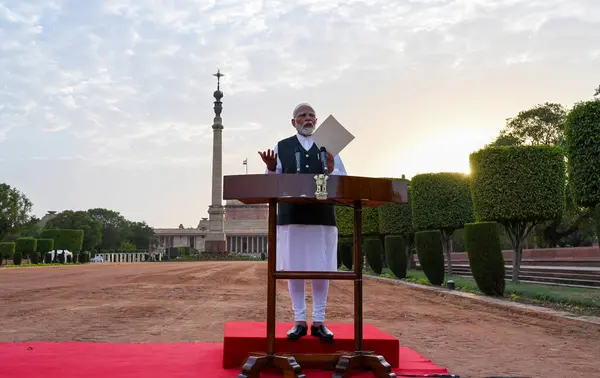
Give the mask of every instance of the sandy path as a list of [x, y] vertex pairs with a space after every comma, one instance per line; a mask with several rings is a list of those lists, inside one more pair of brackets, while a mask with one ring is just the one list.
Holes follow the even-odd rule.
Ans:
[[[266, 264], [254, 262], [199, 262], [195, 263], [161, 263], [93, 264], [77, 267], [55, 267], [0, 270], [0, 318], [3, 324], [0, 328], [0, 341], [88, 341], [135, 342], [222, 341], [224, 321], [233, 320], [265, 321], [266, 317]], [[600, 371], [600, 327], [567, 320], [554, 320], [487, 306], [469, 299], [435, 294], [405, 287], [367, 279], [364, 286], [364, 322], [373, 324], [399, 338], [401, 342], [462, 377], [478, 377], [496, 375], [514, 375], [534, 377], [590, 377]], [[352, 282], [332, 281], [327, 316], [329, 321], [352, 321]], [[290, 302], [285, 281], [278, 283], [277, 317], [279, 321], [291, 321]]]

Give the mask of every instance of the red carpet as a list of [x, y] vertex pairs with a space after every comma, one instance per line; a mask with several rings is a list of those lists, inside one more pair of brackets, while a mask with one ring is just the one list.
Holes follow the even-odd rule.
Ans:
[[[234, 368], [226, 370], [222, 368], [223, 344], [219, 343], [132, 344], [86, 343], [69, 342], [59, 343], [37, 342], [25, 342], [23, 343], [0, 343], [0, 377], [7, 378], [162, 378], [236, 378], [239, 370]], [[448, 370], [436, 366], [431, 362], [408, 348], [400, 347], [400, 368], [392, 369], [400, 378], [404, 374], [448, 374]], [[331, 378], [332, 372], [311, 371], [307, 369], [303, 371], [308, 378]], [[277, 377], [281, 378], [281, 374], [268, 374], [262, 373], [260, 377]], [[372, 373], [367, 372], [353, 377], [372, 377]]]
[[[249, 352], [266, 351], [267, 346], [266, 333], [266, 322], [226, 322], [224, 332], [224, 349], [223, 368], [229, 368], [240, 367], [246, 360]], [[309, 335], [296, 341], [287, 341], [286, 332], [292, 327], [292, 323], [276, 323], [275, 352], [298, 353], [334, 353], [340, 351], [350, 352], [355, 350], [354, 335], [354, 323], [339, 324], [333, 323], [327, 326], [335, 335], [333, 344], [322, 343], [316, 338]], [[374, 351], [378, 354], [382, 355], [393, 368], [399, 366], [399, 353], [400, 343], [398, 339], [369, 324], [363, 324], [363, 350]]]

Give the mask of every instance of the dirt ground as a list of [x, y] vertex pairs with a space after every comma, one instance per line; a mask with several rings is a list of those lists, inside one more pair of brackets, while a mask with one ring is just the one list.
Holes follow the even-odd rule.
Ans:
[[[184, 263], [166, 263], [90, 264], [85, 266], [0, 269], [0, 341], [63, 341], [150, 342], [222, 341], [224, 322], [231, 320], [266, 321], [266, 264], [259, 262], [188, 262]], [[399, 338], [402, 344], [410, 347], [441, 366], [462, 377], [506, 376], [537, 377], [592, 377], [600, 371], [600, 326], [521, 313], [489, 306], [465, 298], [436, 294], [398, 285], [366, 279], [364, 286], [364, 320]], [[346, 281], [331, 281], [327, 315], [328, 322], [351, 322], [353, 311], [353, 285]], [[292, 321], [292, 315], [286, 281], [278, 281], [277, 302], [277, 321]]]

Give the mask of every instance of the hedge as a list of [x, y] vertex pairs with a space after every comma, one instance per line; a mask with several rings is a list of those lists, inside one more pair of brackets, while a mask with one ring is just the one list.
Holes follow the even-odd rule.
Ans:
[[414, 233], [411, 204], [411, 193], [412, 189], [409, 185], [408, 192], [409, 203], [405, 204], [387, 204], [379, 207], [378, 212], [378, 216], [379, 230], [382, 235], [408, 235]]
[[36, 238], [28, 237], [22, 237], [15, 240], [16, 247], [15, 245], [16, 251], [18, 251], [24, 253], [28, 253], [35, 252], [37, 249], [37, 240]]
[[43, 238], [39, 238], [41, 239], [37, 239], [37, 251], [41, 253], [42, 255], [45, 254], [50, 251], [54, 250], [54, 241], [53, 239]]
[[594, 207], [600, 203], [600, 99], [577, 103], [567, 116], [565, 124], [565, 141], [568, 160], [569, 181], [572, 189], [573, 198], [579, 206]]
[[338, 255], [340, 256], [341, 262], [347, 269], [353, 269], [353, 246], [354, 246], [352, 238], [344, 237], [340, 237], [338, 243]]
[[563, 152], [560, 147], [544, 145], [528, 146], [501, 146], [487, 147], [470, 154], [471, 178], [471, 189], [476, 222], [495, 221], [504, 225], [513, 242], [513, 282], [518, 282], [518, 275], [520, 266], [522, 247], [525, 239], [535, 224], [547, 220], [559, 219], [562, 215], [565, 207], [565, 165]]
[[13, 242], [0, 242], [0, 265], [4, 259], [9, 260], [7, 259], [12, 259], [15, 252], [15, 243]]
[[16, 239], [15, 246], [16, 252], [21, 252], [21, 259], [24, 255], [29, 257], [32, 264], [37, 264], [39, 261], [39, 254], [37, 251], [37, 239], [30, 237], [24, 237]]
[[600, 158], [600, 99], [590, 101], [577, 103], [567, 116], [565, 126], [565, 141], [568, 160], [569, 181], [574, 199], [578, 205], [586, 207], [597, 207], [595, 216], [596, 224], [596, 236], [600, 242], [600, 179], [600, 166], [598, 162]]
[[439, 173], [429, 173], [416, 175], [411, 181], [412, 193], [411, 204], [413, 224], [416, 230], [433, 230], [437, 229], [441, 231], [442, 242], [448, 268], [448, 274], [452, 276], [452, 235], [456, 229], [462, 229], [466, 223], [474, 222], [473, 207], [470, 188], [470, 177], [464, 173], [450, 172], [441, 172]]
[[470, 268], [474, 279], [481, 292], [490, 296], [503, 296], [505, 287], [505, 265], [498, 230], [498, 224], [495, 222], [482, 222], [466, 224], [464, 232], [465, 246], [469, 261]]
[[422, 270], [432, 285], [441, 286], [444, 280], [444, 259], [441, 232], [438, 230], [424, 230], [415, 233], [415, 243], [418, 257]]
[[538, 146], [528, 146], [511, 146], [489, 147], [470, 154], [471, 175], [472, 179], [471, 185], [475, 217], [476, 221], [487, 221], [510, 222], [517, 220], [540, 221], [560, 218], [564, 210], [565, 192], [565, 165], [560, 147], [542, 145]]
[[[353, 236], [354, 232], [354, 221], [353, 208], [348, 206], [335, 206], [336, 219], [339, 236]], [[363, 207], [362, 212], [362, 235], [366, 236], [379, 235], [379, 216], [377, 207]]]
[[368, 237], [363, 240], [363, 249], [366, 259], [368, 266], [378, 275], [382, 274], [383, 266], [383, 247], [380, 238], [376, 237]]
[[83, 243], [84, 232], [83, 230], [69, 229], [44, 229], [41, 234], [43, 238], [54, 239], [54, 246], [53, 250], [67, 250], [72, 252], [76, 252], [81, 251]]
[[411, 183], [412, 192], [411, 203], [413, 225], [417, 230], [448, 229], [462, 228], [467, 223], [474, 222], [473, 205], [471, 197], [469, 176], [462, 173], [446, 172], [432, 173], [420, 174], [413, 177]]
[[385, 237], [385, 243], [384, 247], [385, 253], [385, 260], [388, 267], [397, 278], [401, 279], [406, 277], [408, 262], [407, 250], [404, 237], [400, 235], [389, 235]]

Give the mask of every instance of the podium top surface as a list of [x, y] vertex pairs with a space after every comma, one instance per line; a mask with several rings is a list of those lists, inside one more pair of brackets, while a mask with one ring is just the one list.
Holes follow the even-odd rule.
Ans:
[[249, 174], [224, 176], [223, 187], [223, 200], [238, 200], [245, 204], [260, 204], [269, 203], [269, 199], [275, 199], [279, 202], [308, 202], [341, 205], [352, 205], [354, 201], [361, 201], [363, 206], [372, 207], [393, 203], [397, 204], [408, 203], [408, 186], [406, 180], [396, 179], [376, 178], [356, 176], [348, 176], [328, 175], [325, 188], [327, 199], [317, 199], [317, 182], [315, 174]]

